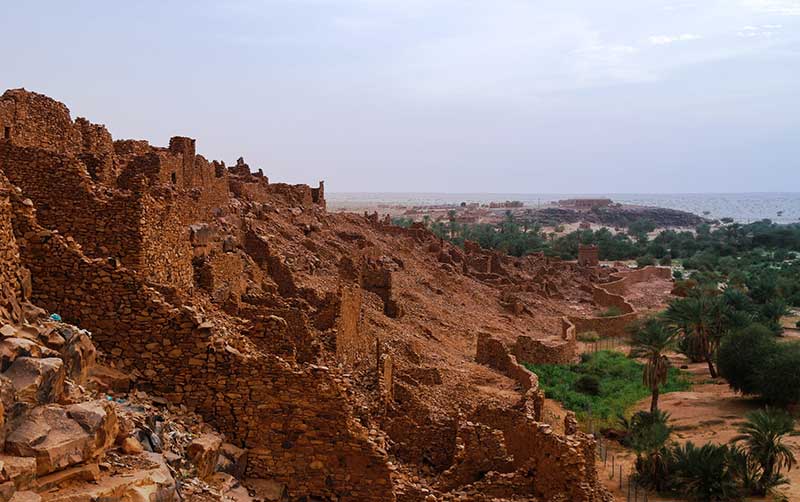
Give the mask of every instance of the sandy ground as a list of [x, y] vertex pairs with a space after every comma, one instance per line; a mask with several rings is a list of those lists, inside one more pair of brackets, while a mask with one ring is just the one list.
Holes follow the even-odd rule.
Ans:
[[[661, 396], [659, 403], [659, 408], [669, 413], [675, 430], [671, 439], [680, 443], [691, 441], [696, 444], [702, 444], [707, 442], [722, 443], [729, 442], [737, 433], [737, 427], [745, 418], [746, 413], [759, 408], [759, 403], [753, 399], [744, 397], [732, 391], [723, 379], [710, 379], [705, 363], [691, 363], [682, 355], [675, 355], [670, 359], [679, 367], [683, 365], [689, 366], [685, 371], [690, 374], [694, 385], [690, 391], [669, 393]], [[627, 500], [627, 485], [623, 490], [619, 489], [619, 465], [622, 464], [625, 477], [633, 470], [635, 455], [614, 442], [607, 441], [609, 452], [605, 466], [602, 460], [597, 463], [601, 479], [619, 500]], [[781, 490], [791, 501], [800, 501], [800, 468], [796, 468], [784, 474], [790, 479], [790, 484]], [[800, 459], [800, 436], [791, 436], [785, 441], [794, 451], [796, 456]], [[635, 410], [648, 410], [650, 402], [648, 397], [637, 404]], [[613, 479], [609, 479], [611, 474], [611, 459], [613, 455], [616, 474]], [[663, 498], [648, 494], [648, 500], [676, 500], [673, 498]], [[640, 494], [639, 500], [644, 500]]]

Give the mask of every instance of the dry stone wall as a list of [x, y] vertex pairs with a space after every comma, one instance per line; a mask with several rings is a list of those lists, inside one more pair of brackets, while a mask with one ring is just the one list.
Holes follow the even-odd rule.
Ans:
[[578, 357], [577, 349], [576, 330], [574, 324], [566, 318], [562, 318], [562, 332], [560, 340], [536, 339], [523, 335], [518, 337], [512, 349], [514, 355], [518, 361], [534, 364], [568, 364], [574, 362]]
[[128, 266], [137, 267], [141, 261], [141, 239], [131, 222], [140, 221], [142, 213], [141, 200], [132, 194], [114, 194], [103, 198], [94, 195], [94, 184], [82, 164], [74, 158], [39, 149], [17, 147], [8, 141], [0, 140], [0, 168], [13, 184], [21, 188], [26, 197], [30, 197], [36, 206], [41, 223], [47, 227], [73, 237], [83, 248], [88, 255], [95, 257], [115, 256]]
[[18, 310], [17, 301], [21, 296], [20, 280], [21, 266], [20, 259], [12, 224], [11, 215], [12, 208], [10, 198], [14, 193], [14, 189], [0, 172], [0, 319], [12, 319], [13, 310]]
[[593, 284], [592, 289], [593, 299], [596, 305], [606, 308], [616, 307], [622, 315], [604, 317], [600, 316], [592, 317], [584, 317], [570, 316], [569, 320], [574, 324], [578, 332], [594, 331], [602, 337], [614, 337], [625, 336], [627, 326], [640, 316], [633, 305], [625, 299], [624, 295], [630, 285], [655, 279], [671, 280], [671, 269], [667, 267], [657, 267], [649, 266], [642, 269], [611, 275], [614, 281], [597, 285]]
[[375, 351], [375, 343], [372, 337], [368, 336], [361, 328], [362, 289], [358, 286], [353, 284], [343, 284], [340, 289], [340, 313], [337, 324], [336, 343], [336, 358], [349, 366], [353, 366]]
[[248, 471], [251, 476], [273, 478], [284, 484], [296, 496], [336, 497], [344, 501], [375, 501], [394, 500], [386, 457], [352, 416], [344, 391], [345, 382], [328, 368], [292, 366], [278, 357], [247, 349], [247, 343], [234, 348], [216, 335], [214, 323], [204, 322], [191, 308], [174, 308], [127, 269], [84, 256], [73, 242], [37, 225], [33, 209], [17, 201], [14, 208], [14, 228], [22, 253], [22, 262], [32, 270], [36, 302], [50, 311], [58, 312], [68, 321], [91, 329], [97, 344], [118, 361], [121, 369], [140, 374], [140, 386], [196, 410], [235, 442], [251, 450]]

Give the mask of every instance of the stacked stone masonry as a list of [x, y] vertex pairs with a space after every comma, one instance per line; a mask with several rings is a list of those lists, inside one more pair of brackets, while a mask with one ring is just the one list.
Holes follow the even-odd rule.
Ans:
[[[91, 332], [103, 356], [134, 381], [136, 387], [197, 412], [235, 447], [246, 448], [246, 464], [237, 467], [240, 477], [268, 479], [278, 484], [291, 500], [393, 501], [402, 484], [389, 458], [428, 468], [450, 480], [440, 486], [515, 499], [519, 496], [594, 501], [607, 498], [594, 473], [592, 439], [581, 435], [559, 436], [541, 422], [543, 397], [536, 376], [518, 362], [565, 362], [576, 358], [575, 325], [562, 318], [560, 335], [546, 341], [520, 335], [510, 351], [499, 339], [480, 333], [476, 359], [519, 384], [520, 403], [512, 409], [487, 407], [464, 414], [437, 415], [414, 386], [442, 386], [443, 374], [436, 367], [408, 367], [395, 340], [383, 340], [379, 328], [404, 323], [405, 312], [418, 309], [402, 289], [404, 261], [380, 252], [357, 228], [367, 225], [397, 245], [427, 253], [432, 270], [499, 290], [498, 305], [518, 316], [532, 316], [525, 295], [559, 299], [564, 282], [560, 275], [577, 275], [575, 265], [538, 255], [516, 260], [468, 242], [463, 250], [442, 242], [421, 224], [401, 229], [375, 217], [343, 221], [348, 230], [333, 231], [325, 212], [324, 187], [271, 183], [261, 170], [253, 173], [242, 158], [233, 167], [198, 156], [194, 139], [176, 135], [165, 148], [134, 140], [114, 141], [106, 128], [83, 119], [72, 120], [65, 105], [38, 94], [15, 89], [0, 96], [0, 281], [0, 314], [22, 319], [25, 299]], [[339, 261], [330, 250], [341, 250], [348, 258]], [[485, 467], [498, 468], [483, 478]]]

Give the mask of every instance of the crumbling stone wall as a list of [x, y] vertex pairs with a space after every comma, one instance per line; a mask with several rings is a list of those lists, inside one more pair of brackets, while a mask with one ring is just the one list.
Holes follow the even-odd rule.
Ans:
[[525, 390], [538, 390], [538, 376], [528, 370], [523, 366], [518, 363], [516, 357], [510, 353], [504, 344], [499, 340], [486, 333], [479, 333], [477, 339], [476, 361], [481, 364], [484, 364], [497, 370], [516, 381]]
[[12, 194], [14, 189], [0, 172], [0, 318], [10, 319], [17, 299], [21, 297], [21, 291], [19, 278], [20, 274], [20, 259], [11, 221], [12, 206], [9, 198]]
[[95, 194], [95, 187], [84, 166], [77, 159], [35, 148], [18, 147], [8, 141], [0, 140], [0, 168], [13, 184], [23, 189], [26, 197], [30, 197], [38, 209], [38, 216], [42, 224], [75, 239], [88, 255], [95, 257], [115, 256], [128, 266], [138, 268], [142, 260], [142, 242], [133, 223], [141, 220], [143, 208], [141, 198], [129, 193]]
[[614, 281], [601, 284], [601, 286], [606, 292], [619, 295], [623, 295], [628, 292], [628, 287], [637, 283], [648, 282], [655, 279], [668, 280], [672, 280], [672, 271], [670, 267], [664, 267], [648, 266], [643, 268], [625, 272], [613, 274], [609, 277]]
[[[470, 416], [470, 421], [484, 424], [503, 432], [506, 448], [513, 458], [513, 467], [530, 479], [530, 494], [548, 500], [559, 498], [572, 501], [595, 502], [614, 499], [602, 487], [598, 480], [595, 464], [595, 440], [590, 436], [582, 433], [566, 436], [555, 434], [549, 425], [537, 421], [520, 410], [509, 408], [491, 408], [483, 405]], [[517, 491], [507, 494], [512, 496], [521, 493]]]
[[363, 292], [359, 286], [352, 284], [343, 284], [340, 288], [340, 314], [337, 322], [336, 345], [336, 353], [337, 359], [346, 365], [353, 366], [374, 352], [375, 343], [372, 337], [368, 336], [360, 327], [361, 319], [362, 298]]
[[60, 152], [76, 156], [82, 151], [82, 141], [80, 129], [75, 126], [70, 117], [69, 109], [63, 104], [43, 95], [26, 91], [22, 89], [6, 90], [0, 98], [0, 131], [4, 134], [0, 138], [4, 138], [16, 145], [24, 147], [36, 147], [55, 152]]
[[574, 362], [578, 357], [575, 325], [566, 318], [562, 318], [562, 331], [560, 340], [541, 340], [522, 335], [518, 337], [512, 349], [514, 355], [518, 361], [535, 364], [568, 364]]
[[641, 282], [647, 282], [657, 278], [665, 280], [671, 279], [671, 269], [667, 267], [654, 267], [650, 266], [642, 269], [612, 275], [615, 281], [592, 286], [593, 299], [596, 305], [607, 308], [614, 307], [618, 308], [623, 314], [617, 316], [605, 317], [598, 316], [585, 318], [570, 315], [569, 320], [574, 324], [578, 332], [595, 331], [601, 336], [606, 337], [626, 336], [626, 327], [639, 316], [633, 305], [625, 299], [624, 295], [630, 285]]
[[79, 157], [85, 165], [92, 179], [108, 185], [113, 186], [118, 175], [112, 138], [107, 129], [101, 125], [93, 124], [84, 118], [78, 117], [75, 122], [75, 126], [80, 130], [82, 141], [82, 150]]
[[146, 278], [157, 283], [166, 284], [179, 289], [191, 289], [193, 284], [194, 270], [192, 263], [194, 253], [190, 238], [190, 225], [195, 221], [186, 214], [193, 208], [186, 199], [170, 191], [147, 192], [141, 198], [141, 216], [138, 223], [125, 222], [129, 225], [133, 225], [134, 231], [140, 240], [141, 256], [135, 268]]
[[593, 267], [599, 265], [599, 251], [597, 245], [587, 245], [579, 244], [578, 249], [578, 264], [582, 266]]
[[327, 368], [293, 366], [277, 357], [259, 352], [245, 340], [233, 338], [229, 341], [190, 308], [174, 308], [132, 272], [101, 260], [91, 260], [65, 238], [36, 225], [33, 208], [14, 200], [13, 230], [20, 244], [22, 262], [32, 270], [36, 300], [41, 306], [93, 331], [95, 342], [119, 363], [120, 369], [140, 375], [140, 386], [194, 409], [233, 441], [250, 450], [249, 476], [271, 478], [286, 485], [292, 496], [336, 497], [343, 501], [394, 501], [386, 456], [353, 418], [345, 393], [344, 380]]
[[621, 314], [619, 315], [633, 313], [635, 309], [632, 304], [627, 301], [622, 294], [612, 293], [607, 290], [604, 285], [592, 285], [592, 294], [594, 303], [599, 307], [608, 308], [615, 308], [619, 310]]

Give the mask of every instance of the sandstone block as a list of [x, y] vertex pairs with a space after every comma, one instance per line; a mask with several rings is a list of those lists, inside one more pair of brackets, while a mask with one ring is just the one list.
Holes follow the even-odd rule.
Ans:
[[122, 441], [121, 448], [124, 453], [131, 455], [138, 455], [144, 451], [142, 444], [135, 438], [131, 437], [127, 437]]
[[238, 479], [242, 479], [244, 477], [247, 465], [247, 451], [229, 443], [223, 443], [220, 448], [220, 453], [217, 465], [217, 470], [229, 474]]
[[51, 403], [59, 400], [64, 395], [64, 387], [65, 373], [63, 361], [58, 358], [44, 358], [18, 357], [3, 375], [10, 380], [16, 393], [17, 399], [24, 402], [35, 404]]
[[11, 481], [17, 489], [25, 489], [30, 486], [36, 475], [36, 462], [35, 458], [27, 457], [20, 457], [5, 455], [0, 455], [0, 476], [3, 481]]
[[113, 443], [118, 425], [115, 413], [110, 405], [96, 401], [72, 406], [65, 409], [56, 405], [43, 406], [35, 408], [19, 419], [10, 427], [11, 431], [6, 438], [5, 448], [8, 453], [19, 456], [35, 458], [37, 477], [89, 460], [98, 456]]
[[60, 352], [65, 364], [67, 376], [81, 386], [87, 382], [91, 368], [94, 366], [96, 358], [96, 350], [89, 336], [84, 331], [72, 331], [72, 335], [68, 337], [65, 344]]
[[197, 438], [190, 443], [186, 450], [187, 456], [195, 466], [198, 472], [198, 477], [205, 479], [214, 473], [217, 465], [220, 449], [222, 445], [222, 440], [217, 434], [204, 434]]

